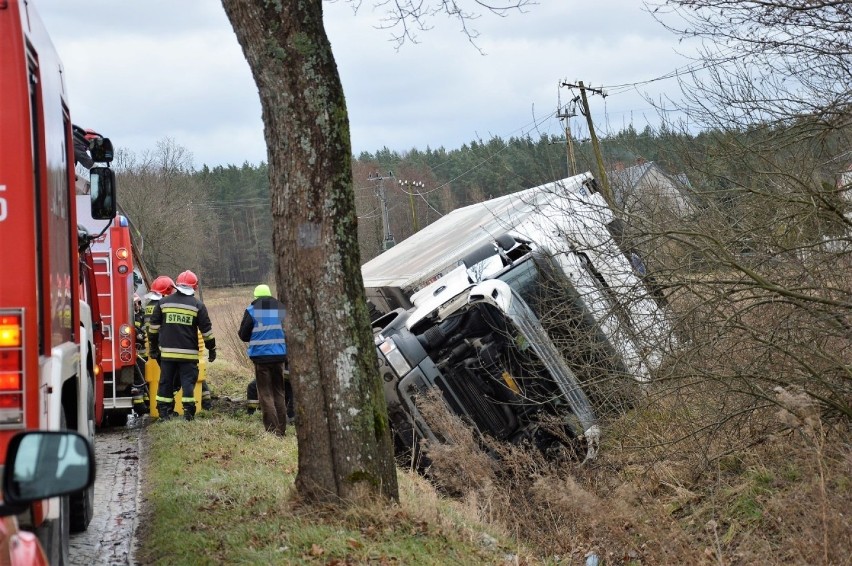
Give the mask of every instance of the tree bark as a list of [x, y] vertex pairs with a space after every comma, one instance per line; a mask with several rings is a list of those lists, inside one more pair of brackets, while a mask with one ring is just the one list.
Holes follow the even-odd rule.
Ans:
[[223, 0], [223, 4], [252, 71], [262, 103], [268, 157], [278, 295], [289, 311], [285, 324], [298, 419], [299, 468], [296, 483], [299, 494], [310, 502], [354, 502], [376, 494], [397, 500], [398, 492], [388, 420], [361, 277], [352, 178], [348, 116], [338, 72], [323, 25], [321, 0]]

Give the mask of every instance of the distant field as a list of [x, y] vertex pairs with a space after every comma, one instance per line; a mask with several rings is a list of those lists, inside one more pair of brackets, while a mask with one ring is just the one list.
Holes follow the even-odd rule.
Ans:
[[237, 333], [244, 311], [253, 299], [253, 292], [254, 286], [238, 286], [236, 287], [224, 287], [205, 290], [203, 294], [203, 300], [208, 309], [213, 325], [217, 343], [218, 357], [223, 360], [248, 369], [254, 369], [246, 354], [246, 345], [238, 338]]

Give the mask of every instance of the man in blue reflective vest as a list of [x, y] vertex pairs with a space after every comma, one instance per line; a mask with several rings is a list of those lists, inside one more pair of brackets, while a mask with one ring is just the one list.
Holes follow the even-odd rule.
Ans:
[[285, 391], [284, 370], [288, 367], [287, 352], [283, 323], [286, 313], [284, 306], [273, 297], [268, 286], [261, 284], [256, 287], [254, 293], [255, 299], [245, 311], [238, 334], [241, 340], [248, 343], [248, 355], [255, 365], [258, 395], [265, 429], [280, 436], [285, 436], [287, 418], [287, 400]]

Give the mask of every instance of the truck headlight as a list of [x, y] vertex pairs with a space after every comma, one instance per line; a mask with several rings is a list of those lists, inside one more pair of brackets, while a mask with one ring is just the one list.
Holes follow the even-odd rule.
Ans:
[[397, 375], [402, 376], [406, 375], [412, 368], [397, 347], [392, 337], [388, 337], [379, 345], [379, 349], [397, 374]]

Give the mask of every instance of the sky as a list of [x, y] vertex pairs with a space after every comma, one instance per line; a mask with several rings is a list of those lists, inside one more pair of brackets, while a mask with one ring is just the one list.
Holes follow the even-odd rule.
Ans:
[[[560, 99], [564, 105], [574, 94], [558, 85], [564, 81], [604, 87], [609, 96], [589, 99], [598, 135], [616, 132], [632, 122], [637, 129], [659, 124], [658, 114], [646, 98], [676, 97], [677, 81], [664, 80], [633, 88], [613, 87], [655, 78], [690, 64], [683, 44], [645, 11], [642, 0], [539, 0], [523, 12], [500, 17], [485, 13], [471, 24], [479, 33], [476, 50], [454, 21], [442, 15], [429, 21], [433, 29], [418, 33], [417, 41], [397, 48], [390, 31], [378, 29], [383, 13], [364, 0], [356, 13], [347, 0], [324, 1], [324, 18], [346, 96], [354, 155], [386, 148], [401, 152], [416, 148], [457, 148], [473, 140], [538, 134], [561, 135], [564, 124], [555, 116]], [[33, 0], [64, 63], [73, 122], [109, 136], [116, 146], [138, 153], [152, 150], [166, 137], [192, 152], [195, 167], [266, 162], [260, 104], [250, 70], [220, 2], [213, 0]], [[570, 120], [575, 138], [588, 137], [585, 119], [577, 117]]]

